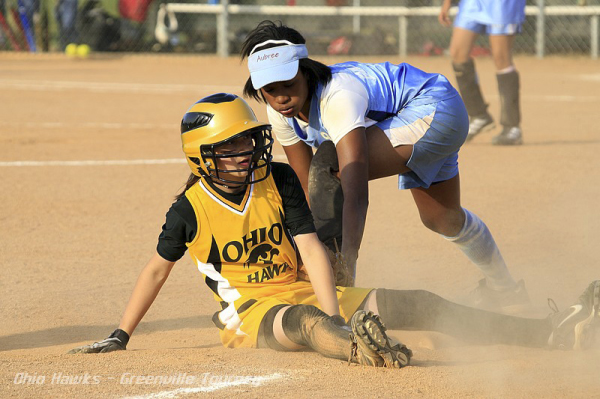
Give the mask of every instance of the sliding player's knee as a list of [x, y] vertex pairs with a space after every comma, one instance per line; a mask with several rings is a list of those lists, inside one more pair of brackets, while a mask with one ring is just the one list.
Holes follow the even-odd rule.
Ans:
[[296, 344], [306, 346], [309, 342], [311, 335], [316, 324], [324, 320], [329, 319], [329, 317], [326, 313], [314, 306], [310, 305], [294, 305], [287, 310], [283, 316], [282, 323], [284, 332], [289, 339]]

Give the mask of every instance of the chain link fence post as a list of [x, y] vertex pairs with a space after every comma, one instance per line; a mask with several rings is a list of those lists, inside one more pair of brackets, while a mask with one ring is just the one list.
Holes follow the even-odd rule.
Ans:
[[408, 28], [407, 16], [403, 15], [399, 17], [398, 24], [399, 22], [399, 53], [400, 57], [406, 57], [408, 52], [407, 48], [407, 44]]
[[537, 58], [544, 58], [545, 52], [545, 0], [537, 0], [538, 7], [538, 11], [536, 27], [536, 54]]
[[220, 4], [221, 11], [217, 17], [217, 52], [219, 56], [224, 57], [229, 56], [229, 42], [228, 38], [229, 24], [229, 0], [221, 0], [221, 6]]
[[599, 37], [598, 39], [599, 32], [598, 28], [599, 16], [594, 14], [591, 18], [591, 28], [590, 26], [591, 34], [591, 57], [594, 59], [598, 59], [598, 53]]

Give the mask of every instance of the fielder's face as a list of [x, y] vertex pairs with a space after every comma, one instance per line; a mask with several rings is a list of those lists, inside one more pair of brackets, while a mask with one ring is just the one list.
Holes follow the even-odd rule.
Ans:
[[292, 80], [271, 83], [261, 88], [261, 92], [268, 104], [275, 110], [287, 118], [298, 117], [308, 122], [308, 112], [310, 108], [310, 102], [308, 96], [308, 85], [303, 74], [300, 69], [296, 75]]

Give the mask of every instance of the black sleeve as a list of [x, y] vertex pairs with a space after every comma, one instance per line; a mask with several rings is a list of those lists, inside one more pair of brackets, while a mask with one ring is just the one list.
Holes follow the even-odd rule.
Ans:
[[194, 210], [188, 199], [184, 196], [173, 204], [166, 215], [166, 220], [158, 239], [157, 251], [160, 256], [169, 261], [174, 262], [178, 261], [185, 253], [187, 249], [186, 243], [192, 241], [196, 235], [197, 231], [197, 222]]
[[312, 215], [307, 202], [303, 189], [299, 180], [292, 168], [288, 164], [272, 162], [272, 172], [274, 180], [283, 202], [286, 226], [292, 236], [316, 232]]

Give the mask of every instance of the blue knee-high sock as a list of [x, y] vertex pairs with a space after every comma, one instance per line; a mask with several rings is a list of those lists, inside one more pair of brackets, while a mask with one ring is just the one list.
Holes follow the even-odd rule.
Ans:
[[443, 236], [448, 240], [454, 242], [472, 262], [476, 264], [485, 276], [488, 287], [498, 290], [510, 289], [515, 287], [516, 283], [510, 274], [499, 250], [491, 233], [485, 224], [478, 216], [463, 208], [465, 215], [465, 222], [460, 232], [456, 236], [452, 237]]

